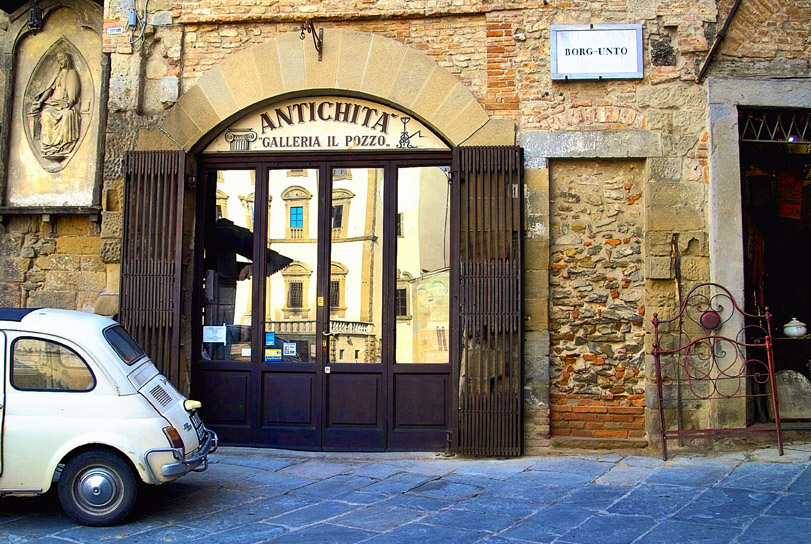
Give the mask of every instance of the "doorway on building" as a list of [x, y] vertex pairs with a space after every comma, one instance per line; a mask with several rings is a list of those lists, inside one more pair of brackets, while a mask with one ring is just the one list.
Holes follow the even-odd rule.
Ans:
[[[783, 333], [783, 325], [795, 318], [811, 326], [811, 283], [807, 278], [811, 263], [811, 110], [741, 109], [739, 113], [745, 276], [745, 298], [747, 312], [762, 313], [767, 307], [772, 315], [775, 367], [781, 418], [788, 421], [799, 419], [811, 420], [811, 336], [789, 337]], [[773, 416], [766, 403], [755, 403], [754, 418], [762, 422], [772, 420]]]
[[192, 373], [193, 394], [203, 402], [203, 416], [224, 443], [310, 450], [438, 450], [446, 447], [452, 416], [451, 362], [454, 356], [450, 335], [452, 287], [449, 274], [453, 244], [450, 222], [453, 213], [448, 175], [450, 154], [434, 153], [408, 157], [320, 158], [274, 160], [202, 159], [199, 178], [196, 277], [196, 316], [202, 316], [192, 330], [197, 348]]

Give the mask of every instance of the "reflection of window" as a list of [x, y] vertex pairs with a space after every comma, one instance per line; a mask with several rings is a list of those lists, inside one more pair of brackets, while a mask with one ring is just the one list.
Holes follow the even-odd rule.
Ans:
[[436, 327], [437, 341], [437, 348], [441, 351], [448, 351], [448, 348], [446, 336], [446, 330], [444, 326], [440, 327]]
[[17, 340], [14, 344], [12, 352], [11, 383], [16, 389], [31, 390], [70, 391], [89, 391], [95, 386], [95, 379], [91, 371], [81, 357], [72, 350], [54, 342], [39, 339], [26, 338]]
[[336, 262], [332, 262], [330, 271], [329, 294], [330, 317], [345, 317], [346, 311], [345, 288], [348, 269], [345, 265]]
[[290, 207], [290, 229], [299, 228], [303, 228], [303, 207], [300, 206]]
[[330, 280], [330, 307], [337, 307], [340, 303], [340, 282], [336, 280]]
[[332, 206], [331, 213], [331, 219], [332, 229], [341, 229], [343, 221], [343, 206]]
[[291, 308], [303, 308], [303, 282], [290, 282], [289, 286], [288, 295], [288, 306]]
[[299, 261], [294, 261], [281, 272], [285, 285], [285, 305], [282, 309], [282, 313], [283, 319], [307, 319], [309, 316], [309, 302], [308, 298], [309, 288], [309, 284], [313, 271], [309, 266]]
[[332, 238], [342, 238], [347, 236], [347, 225], [349, 214], [349, 207], [351, 199], [355, 196], [353, 192], [345, 189], [335, 189], [332, 194], [331, 224]]
[[352, 180], [351, 170], [343, 168], [334, 168], [333, 171], [333, 180]]
[[408, 314], [407, 297], [408, 290], [405, 286], [404, 288], [396, 288], [396, 294], [395, 303], [396, 315], [398, 318], [401, 317], [407, 318]]
[[246, 225], [251, 229], [253, 224], [254, 218], [254, 193], [247, 195], [242, 195], [238, 196], [244, 210], [246, 219]]
[[306, 169], [288, 169], [286, 175], [289, 177], [306, 177], [307, 173]]
[[[217, 220], [224, 218], [228, 219], [227, 203], [229, 197], [227, 193], [221, 190], [217, 190], [215, 198], [215, 215]], [[218, 175], [221, 175], [221, 172], [218, 172]]]
[[408, 272], [398, 273], [395, 295], [395, 315], [397, 319], [403, 321], [411, 319], [411, 306], [410, 302], [411, 284], [413, 277]]
[[308, 221], [309, 211], [309, 203], [312, 198], [312, 194], [306, 189], [300, 186], [292, 186], [281, 192], [281, 197], [285, 202], [287, 211], [286, 234], [286, 239], [309, 239], [309, 225]]

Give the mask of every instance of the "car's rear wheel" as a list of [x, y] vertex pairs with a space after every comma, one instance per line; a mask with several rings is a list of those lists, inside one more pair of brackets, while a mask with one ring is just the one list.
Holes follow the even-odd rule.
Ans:
[[130, 512], [136, 502], [138, 483], [133, 470], [124, 459], [112, 452], [103, 450], [92, 450], [81, 453], [66, 463], [58, 483], [58, 494], [61, 505], [68, 516], [79, 523], [92, 526], [103, 526], [116, 524], [124, 519]]

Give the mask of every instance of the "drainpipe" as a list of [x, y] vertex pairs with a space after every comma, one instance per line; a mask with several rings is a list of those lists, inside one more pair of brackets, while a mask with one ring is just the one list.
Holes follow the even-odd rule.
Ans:
[[710, 63], [718, 49], [725, 36], [729, 26], [742, 0], [736, 0], [729, 13], [721, 29], [717, 34], [714, 42], [700, 69], [697, 79], [697, 83], [701, 83], [702, 80], [708, 68]]

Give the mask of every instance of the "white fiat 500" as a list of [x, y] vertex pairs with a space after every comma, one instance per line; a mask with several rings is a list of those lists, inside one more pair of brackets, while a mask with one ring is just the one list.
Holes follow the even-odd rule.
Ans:
[[0, 437], [0, 495], [34, 495], [45, 493], [56, 482], [59, 500], [66, 513], [78, 523], [101, 526], [123, 521], [135, 504], [139, 481], [156, 485], [171, 481], [187, 473], [207, 469], [207, 456], [217, 448], [217, 434], [205, 428], [197, 412], [201, 403], [184, 398], [159, 371], [125, 329], [113, 320], [84, 312], [50, 309], [0, 309], [0, 372], [3, 386], [0, 401], [1, 432]]

